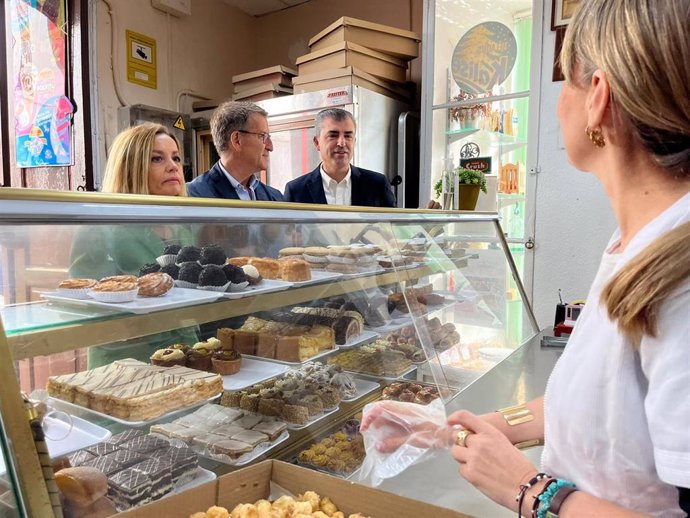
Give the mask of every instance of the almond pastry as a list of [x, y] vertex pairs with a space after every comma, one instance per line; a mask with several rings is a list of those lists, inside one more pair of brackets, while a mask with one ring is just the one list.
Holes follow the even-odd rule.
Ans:
[[77, 278], [79, 279], [68, 279], [60, 282], [57, 288], [66, 289], [80, 289], [89, 288], [93, 287], [97, 282], [93, 279]]
[[114, 276], [110, 276], [100, 279], [99, 283], [102, 282], [116, 281], [119, 282], [132, 282], [136, 283], [138, 278], [134, 275], [116, 275]]
[[151, 273], [143, 276], [138, 279], [137, 284], [139, 288], [138, 293], [139, 296], [150, 297], [156, 297], [161, 296], [168, 292], [173, 287], [174, 282], [171, 276], [165, 273], [156, 272], [158, 273]]
[[136, 281], [126, 281], [108, 280], [106, 281], [99, 281], [92, 289], [93, 291], [102, 292], [111, 292], [128, 291], [137, 290], [138, 287]]

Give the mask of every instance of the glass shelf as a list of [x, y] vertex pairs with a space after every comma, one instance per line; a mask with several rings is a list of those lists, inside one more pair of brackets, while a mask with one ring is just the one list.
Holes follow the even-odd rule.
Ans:
[[82, 308], [63, 306], [59, 306], [42, 301], [36, 302], [0, 307], [0, 317], [3, 323], [6, 335], [11, 336], [18, 334], [70, 325], [80, 324], [113, 318], [127, 314], [118, 311], [95, 308]]
[[501, 154], [516, 150], [525, 146], [527, 142], [515, 136], [497, 132], [473, 128], [462, 128], [451, 130], [446, 132], [450, 144], [457, 142], [473, 135], [480, 147], [487, 146], [493, 149], [499, 147]]

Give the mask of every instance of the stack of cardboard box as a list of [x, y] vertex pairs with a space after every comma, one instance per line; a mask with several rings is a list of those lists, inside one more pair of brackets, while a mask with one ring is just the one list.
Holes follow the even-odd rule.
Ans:
[[413, 32], [348, 17], [342, 17], [309, 40], [310, 53], [296, 59], [299, 75], [293, 79], [295, 93], [307, 92], [350, 85], [358, 85], [388, 96], [404, 101], [410, 101], [414, 94], [406, 83], [409, 61], [418, 57], [419, 37]]
[[275, 66], [238, 75], [232, 77], [232, 81], [234, 88], [233, 100], [248, 101], [252, 102], [293, 94], [292, 81], [292, 77], [297, 75], [297, 71], [281, 65]]

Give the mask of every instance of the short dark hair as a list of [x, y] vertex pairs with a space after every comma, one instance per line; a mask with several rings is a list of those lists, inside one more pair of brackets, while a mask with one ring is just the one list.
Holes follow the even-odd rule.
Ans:
[[217, 151], [220, 154], [228, 150], [228, 142], [232, 133], [246, 128], [247, 122], [252, 113], [256, 113], [264, 117], [268, 117], [268, 112], [254, 103], [249, 102], [231, 101], [226, 101], [217, 107], [212, 116], [210, 124], [213, 141]]
[[332, 119], [337, 122], [343, 121], [348, 119], [352, 120], [356, 130], [356, 123], [352, 114], [345, 110], [338, 108], [328, 108], [323, 110], [322, 110], [316, 115], [315, 120], [315, 129], [317, 137], [321, 134], [321, 129], [322, 124], [325, 119]]

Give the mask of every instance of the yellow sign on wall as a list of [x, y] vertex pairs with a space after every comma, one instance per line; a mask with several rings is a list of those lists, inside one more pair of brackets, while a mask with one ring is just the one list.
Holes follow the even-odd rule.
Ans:
[[157, 90], [157, 67], [156, 40], [141, 34], [128, 30], [126, 31], [127, 53], [127, 81]]

